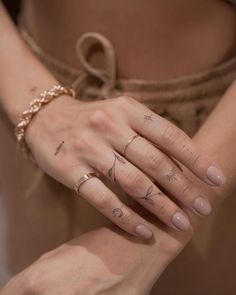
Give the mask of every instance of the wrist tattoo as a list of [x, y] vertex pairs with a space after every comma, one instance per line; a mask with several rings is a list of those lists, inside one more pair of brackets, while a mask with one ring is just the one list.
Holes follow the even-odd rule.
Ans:
[[123, 212], [121, 208], [114, 208], [112, 211], [113, 216], [115, 217], [119, 217], [119, 218], [123, 216]]
[[33, 92], [38, 88], [35, 86], [31, 88], [30, 91]]
[[164, 180], [165, 179], [169, 182], [174, 181], [172, 180], [177, 180], [177, 177], [176, 177], [178, 169], [176, 167], [172, 167], [171, 171], [166, 175], [164, 176]]
[[153, 191], [153, 186], [151, 185], [147, 190], [145, 194], [145, 196], [139, 197], [137, 197], [144, 200], [151, 205], [154, 205], [154, 200], [152, 198], [153, 196], [158, 195], [163, 195], [163, 193], [161, 191], [156, 193], [152, 193]]
[[62, 146], [64, 143], [64, 141], [60, 141], [62, 142], [58, 145], [54, 154], [55, 156], [59, 153], [61, 148], [62, 148]]
[[112, 167], [108, 170], [108, 175], [111, 180], [118, 183], [117, 179], [116, 178], [115, 173], [116, 161], [118, 161], [122, 164], [125, 164], [125, 160], [120, 156], [113, 152], [114, 156], [114, 159]]

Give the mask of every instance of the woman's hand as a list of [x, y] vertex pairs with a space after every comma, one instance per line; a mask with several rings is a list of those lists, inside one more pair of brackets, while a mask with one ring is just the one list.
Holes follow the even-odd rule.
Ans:
[[[143, 244], [139, 244], [136, 238], [132, 237], [132, 241], [129, 240], [126, 233], [106, 228], [101, 228], [85, 234], [64, 244], [56, 249], [49, 252], [40, 257], [37, 261], [20, 273], [11, 279], [0, 292], [1, 295], [84, 295], [96, 295], [100, 294], [107, 295], [141, 295], [148, 294], [154, 282], [161, 274], [167, 265], [173, 258], [170, 248], [166, 243], [168, 235], [163, 235], [155, 242], [155, 246], [150, 244], [145, 246], [150, 248], [148, 252], [144, 249]], [[159, 229], [154, 229], [156, 235], [161, 233]], [[108, 237], [112, 239], [112, 244], [106, 241]], [[154, 256], [150, 260], [150, 254]]]
[[[186, 214], [167, 194], [173, 196], [176, 201], [196, 214], [207, 215], [212, 211], [207, 197], [193, 184], [185, 177], [176, 160], [186, 167], [204, 182], [210, 185], [222, 185], [225, 181], [224, 176], [214, 163], [200, 150], [186, 134], [170, 122], [154, 113], [149, 109], [134, 99], [126, 97], [89, 102], [81, 102], [68, 97], [62, 96], [43, 108], [35, 117], [28, 128], [26, 135], [26, 140], [39, 166], [47, 173], [63, 184], [73, 189], [81, 176], [92, 171], [102, 175], [119, 184], [121, 188], [144, 207], [155, 215], [164, 223], [177, 230], [186, 230], [191, 226]], [[99, 178], [94, 177], [80, 186], [79, 193], [102, 213], [121, 228], [131, 234], [145, 238], [150, 238], [152, 234], [148, 227], [148, 223], [130, 208], [125, 205]], [[140, 134], [127, 147], [124, 158], [122, 154], [128, 142], [135, 134]], [[158, 184], [154, 186], [153, 180]]]
[[[114, 272], [102, 261], [112, 253], [106, 254], [102, 251], [101, 255], [96, 255], [90, 251], [91, 243], [91, 233], [84, 236], [73, 240], [45, 254], [34, 263], [19, 274], [12, 278], [0, 292], [1, 295], [43, 295], [73, 295], [77, 294], [82, 295], [89, 295], [102, 294], [99, 292], [103, 291], [103, 294], [122, 294], [121, 292], [125, 285], [125, 279], [127, 279], [127, 274], [132, 275], [133, 265], [126, 268], [122, 275]], [[119, 269], [118, 262], [113, 253], [112, 261], [117, 264], [115, 269]], [[116, 288], [120, 289], [119, 293], [104, 293], [107, 291], [115, 292]], [[81, 239], [86, 246], [80, 246], [79, 242]], [[122, 293], [125, 294], [140, 294], [138, 293]], [[118, 253], [119, 259], [122, 253]], [[100, 250], [103, 248], [97, 246]], [[92, 243], [96, 245], [95, 241]]]

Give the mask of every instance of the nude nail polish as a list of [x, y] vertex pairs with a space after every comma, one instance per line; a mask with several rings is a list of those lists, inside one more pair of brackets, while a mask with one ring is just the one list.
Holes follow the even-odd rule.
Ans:
[[204, 215], [208, 215], [210, 214], [212, 210], [211, 206], [209, 202], [206, 198], [200, 196], [196, 198], [193, 205], [194, 208], [199, 214]]
[[136, 233], [141, 237], [145, 239], [149, 239], [151, 238], [153, 234], [151, 230], [146, 226], [142, 224], [141, 224], [137, 226], [135, 230]]
[[207, 178], [214, 184], [219, 186], [224, 184], [226, 182], [226, 178], [223, 173], [219, 168], [212, 166], [210, 166], [207, 170]]
[[176, 228], [177, 227], [180, 230], [185, 230], [189, 229], [190, 225], [190, 223], [187, 217], [186, 217], [180, 212], [178, 212], [174, 214], [172, 218], [172, 222]]

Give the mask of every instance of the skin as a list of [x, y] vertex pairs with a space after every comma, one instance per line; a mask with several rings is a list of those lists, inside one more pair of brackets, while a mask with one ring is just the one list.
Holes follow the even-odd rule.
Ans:
[[[223, 113], [225, 113], [228, 109], [233, 119], [234, 114], [232, 112], [228, 105], [230, 104], [230, 105], [232, 109], [232, 102], [229, 98], [225, 100], [224, 99], [225, 104], [221, 105], [221, 111], [223, 106]], [[229, 165], [229, 161], [224, 161], [224, 164], [221, 164], [225, 167], [224, 171], [226, 170], [229, 175], [233, 175], [229, 173], [231, 173], [233, 172], [231, 164]], [[208, 153], [209, 151], [211, 155], [217, 154], [217, 144], [213, 149], [211, 145], [208, 149], [207, 145], [204, 145], [204, 150], [208, 150]], [[227, 133], [227, 136], [225, 135], [226, 139], [225, 138], [226, 142], [229, 141], [232, 143], [234, 142], [234, 137], [233, 139], [230, 131], [229, 129], [229, 133]], [[178, 251], [176, 249], [180, 250], [179, 249], [177, 246], [175, 250], [173, 245], [173, 254], [170, 250], [171, 254], [169, 257], [173, 258], [176, 254]], [[232, 183], [230, 183], [227, 187], [227, 188], [230, 192], [230, 187], [232, 190]], [[221, 160], [225, 160], [225, 158], [223, 156], [220, 160], [219, 157], [215, 156], [216, 159], [220, 161]], [[217, 111], [219, 112], [215, 114], [218, 114], [217, 119], [221, 118], [221, 112]], [[159, 269], [159, 274], [161, 271], [160, 269], [168, 262], [165, 262]], [[209, 127], [209, 125], [212, 127], [211, 124], [214, 126], [213, 122], [208, 124], [208, 125], [205, 125]], [[201, 140], [204, 142], [199, 135], [199, 141], [201, 144]], [[226, 191], [224, 189], [224, 195], [226, 195]], [[226, 162], [229, 166], [229, 167], [226, 167], [226, 163], [225, 165]], [[147, 195], [147, 191], [145, 191], [145, 196]], [[217, 136], [215, 139], [217, 143]], [[15, 115], [12, 115], [12, 119], [14, 116]], [[217, 128], [217, 132], [219, 129], [220, 128]], [[170, 176], [167, 180], [169, 181]], [[212, 120], [211, 118], [210, 122], [212, 122]], [[224, 122], [223, 120], [219, 122]], [[205, 130], [209, 131], [207, 128]], [[160, 232], [157, 233], [161, 234]], [[173, 174], [173, 173], [171, 174], [172, 176]], [[169, 175], [171, 175], [170, 174], [166, 174]], [[10, 105], [9, 108], [10, 110]], [[229, 138], [227, 137], [228, 136], [229, 136]], [[172, 169], [171, 171], [173, 172]], [[214, 119], [214, 116], [213, 117]], [[214, 123], [214, 120], [213, 121]], [[214, 128], [213, 129], [214, 131]], [[203, 133], [204, 135], [204, 132]], [[173, 244], [174, 246], [174, 243]], [[167, 244], [166, 245], [167, 247]], [[161, 254], [161, 251], [160, 252]], [[161, 258], [161, 255], [160, 256]]]

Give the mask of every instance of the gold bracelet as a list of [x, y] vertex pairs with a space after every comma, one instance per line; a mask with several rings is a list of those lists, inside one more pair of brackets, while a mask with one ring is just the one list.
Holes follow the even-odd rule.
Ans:
[[43, 105], [47, 104], [56, 98], [62, 95], [68, 95], [74, 98], [75, 98], [75, 93], [73, 89], [65, 86], [59, 85], [55, 85], [50, 89], [43, 92], [30, 103], [30, 107], [24, 111], [21, 117], [20, 118], [18, 123], [15, 128], [14, 132], [17, 139], [17, 148], [18, 148], [22, 151], [25, 156], [29, 158], [35, 163], [34, 157], [33, 156], [25, 140], [25, 138], [26, 130], [32, 119], [35, 115], [42, 107]]

